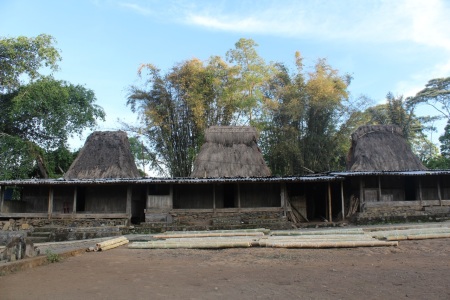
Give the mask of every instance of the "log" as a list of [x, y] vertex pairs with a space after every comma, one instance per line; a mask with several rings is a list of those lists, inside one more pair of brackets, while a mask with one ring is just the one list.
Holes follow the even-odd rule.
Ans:
[[390, 241], [401, 240], [418, 240], [427, 239], [446, 238], [450, 238], [450, 233], [430, 233], [426, 234], [424, 233], [422, 234], [412, 234], [406, 235], [408, 234], [400, 235], [390, 235], [386, 236], [386, 240]]
[[270, 233], [270, 229], [261, 228], [257, 228], [255, 229], [245, 229], [225, 230], [221, 230], [201, 231], [168, 231], [162, 234], [166, 235], [170, 235], [175, 234], [175, 235], [184, 234], [189, 234], [208, 233], [236, 233], [255, 232], [262, 232], [266, 234]]
[[379, 241], [376, 240], [372, 241], [350, 241], [328, 242], [329, 241], [323, 242], [299, 242], [293, 241], [279, 242], [273, 241], [275, 242], [267, 242], [259, 244], [263, 247], [284, 248], [341, 248], [364, 247], [389, 246], [398, 246], [398, 241]]
[[241, 236], [264, 236], [264, 232], [210, 232], [212, 233], [206, 232], [202, 232], [204, 233], [196, 233], [188, 234], [190, 233], [176, 234], [159, 234], [154, 236], [155, 238], [160, 239], [165, 239], [178, 238], [189, 237], [193, 238], [198, 237], [220, 237]]
[[133, 249], [177, 249], [181, 248], [190, 249], [210, 249], [233, 248], [248, 248], [252, 246], [252, 242], [247, 241], [225, 242], [176, 242], [154, 241], [148, 242], [134, 242], [128, 245], [128, 248]]
[[301, 230], [279, 231], [271, 231], [270, 235], [273, 236], [285, 236], [306, 235], [321, 235], [342, 234], [364, 234], [364, 233], [363, 229], [359, 228], [353, 228], [351, 229], [339, 229], [321, 230], [301, 231]]
[[128, 243], [128, 239], [125, 237], [123, 236], [121, 237], [109, 240], [104, 241], [96, 244], [95, 249], [95, 251], [101, 251], [102, 249], [103, 248], [107, 246], [112, 245], [119, 243], [123, 242], [121, 241], [127, 241]]
[[130, 242], [128, 240], [124, 240], [122, 241], [117, 243], [104, 246], [99, 249], [99, 251], [104, 251], [112, 249], [126, 244]]

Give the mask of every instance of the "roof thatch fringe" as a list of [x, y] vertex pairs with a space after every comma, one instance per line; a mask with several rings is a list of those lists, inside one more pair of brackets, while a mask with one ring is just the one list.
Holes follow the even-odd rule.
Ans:
[[254, 128], [246, 126], [213, 126], [205, 131], [205, 143], [202, 147], [194, 163], [194, 169], [190, 177], [202, 178], [203, 177], [263, 177], [270, 176], [271, 173], [264, 160], [261, 152], [257, 144], [258, 133]]
[[347, 159], [347, 169], [351, 171], [391, 171], [420, 170], [426, 170], [426, 169], [416, 155], [412, 151], [408, 143], [403, 136], [401, 128], [394, 125], [366, 125], [358, 128], [352, 135], [352, 144]]
[[112, 178], [138, 178], [140, 175], [136, 166], [130, 147], [129, 141], [126, 133], [122, 131], [106, 131], [102, 132], [94, 132], [88, 137], [83, 147], [74, 162], [64, 176], [65, 179], [89, 179]]

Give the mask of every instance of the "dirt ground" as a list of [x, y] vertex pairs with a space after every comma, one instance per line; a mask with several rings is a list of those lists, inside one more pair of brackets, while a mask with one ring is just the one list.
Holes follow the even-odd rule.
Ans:
[[401, 241], [398, 247], [335, 249], [284, 249], [262, 248], [213, 250], [159, 250], [129, 249], [125, 246], [104, 252], [90, 252], [55, 263], [0, 277], [0, 299], [218, 299], [381, 299], [450, 299], [450, 238], [418, 241]]

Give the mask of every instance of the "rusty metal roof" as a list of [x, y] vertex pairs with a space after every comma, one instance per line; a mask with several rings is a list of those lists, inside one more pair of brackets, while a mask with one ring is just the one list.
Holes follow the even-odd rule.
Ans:
[[116, 184], [120, 185], [127, 184], [195, 184], [222, 183], [272, 183], [305, 182], [321, 182], [340, 181], [345, 178], [337, 175], [318, 174], [316, 175], [278, 177], [238, 177], [216, 178], [160, 178], [156, 177], [134, 178], [129, 178], [93, 179], [78, 179], [70, 180], [61, 178], [59, 179], [30, 179], [14, 180], [0, 181], [0, 185], [16, 185], [20, 186], [31, 185], [109, 185]]

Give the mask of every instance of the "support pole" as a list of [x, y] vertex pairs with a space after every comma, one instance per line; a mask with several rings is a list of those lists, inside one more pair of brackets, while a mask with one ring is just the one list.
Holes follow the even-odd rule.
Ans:
[[442, 198], [440, 186], [440, 179], [439, 177], [437, 181], [438, 197], [440, 205], [441, 207], [442, 205]]
[[419, 196], [420, 206], [422, 206], [422, 202], [423, 198], [422, 193], [422, 181], [420, 177], [418, 178], [419, 184]]
[[283, 214], [286, 218], [287, 213], [287, 209], [286, 192], [286, 185], [285, 183], [281, 183], [280, 186], [280, 194], [281, 206], [283, 209]]
[[51, 185], [49, 188], [48, 205], [48, 219], [50, 219], [52, 218], [53, 206], [53, 196], [54, 198], [53, 189]]
[[363, 181], [362, 177], [360, 177], [359, 186], [360, 184], [359, 190], [360, 188], [360, 211], [363, 211], [364, 203], [364, 196]]
[[0, 213], [4, 212], [3, 211], [4, 199], [4, 192], [6, 187], [5, 186], [1, 186], [0, 184]]
[[329, 181], [328, 184], [328, 200], [329, 216], [329, 221], [332, 222], [332, 210], [331, 189], [331, 185]]
[[241, 204], [241, 199], [240, 195], [241, 197], [240, 189], [240, 185], [241, 184], [237, 183], [237, 187], [238, 199], [238, 207], [240, 212]]
[[378, 180], [378, 201], [381, 202], [381, 177], [379, 176], [377, 176]]
[[126, 204], [126, 214], [127, 214], [130, 219], [131, 217], [131, 211], [132, 193], [132, 189], [131, 185], [128, 185], [127, 187]]
[[342, 215], [342, 219], [344, 222], [345, 218], [345, 209], [344, 198], [344, 194], [343, 181], [341, 181], [341, 199]]
[[215, 215], [216, 211], [216, 184], [213, 184], [213, 212]]
[[76, 214], [77, 200], [78, 189], [76, 185], [74, 188], [73, 199], [73, 203], [72, 214]]

